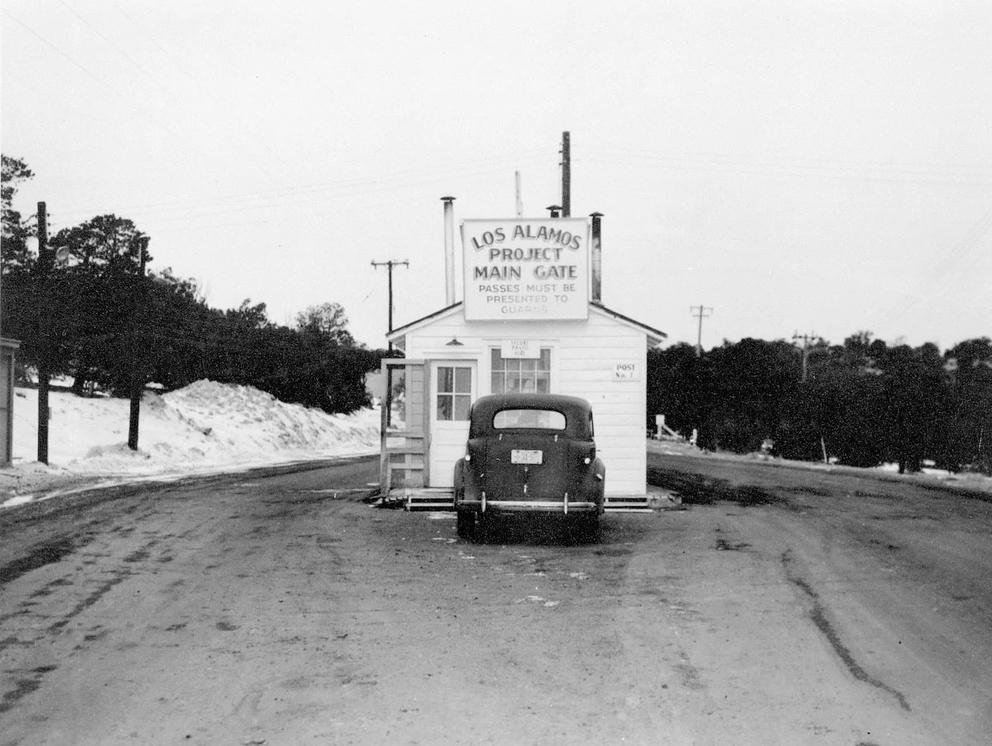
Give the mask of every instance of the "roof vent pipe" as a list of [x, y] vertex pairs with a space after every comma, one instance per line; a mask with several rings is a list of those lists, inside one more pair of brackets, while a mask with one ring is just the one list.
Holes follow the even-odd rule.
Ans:
[[603, 213], [595, 212], [590, 215], [592, 219], [591, 236], [591, 265], [592, 269], [591, 273], [592, 277], [591, 300], [597, 303], [601, 303], [602, 285], [602, 256], [601, 233], [601, 218]]
[[444, 219], [445, 284], [445, 306], [452, 306], [455, 302], [455, 264], [454, 229], [453, 202], [455, 198], [451, 196], [442, 196]]

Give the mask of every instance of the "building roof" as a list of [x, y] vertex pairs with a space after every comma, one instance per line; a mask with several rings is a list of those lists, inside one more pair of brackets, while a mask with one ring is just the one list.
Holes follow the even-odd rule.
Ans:
[[457, 302], [450, 305], [395, 329], [387, 335], [387, 339], [394, 340], [398, 335], [402, 335], [409, 331], [413, 328], [422, 326], [427, 322], [445, 315], [449, 312], [462, 306], [462, 302]]
[[[589, 308], [642, 331], [646, 334], [649, 347], [655, 347], [667, 339], [668, 334], [606, 307], [601, 303], [589, 301]], [[435, 320], [450, 314], [459, 309], [464, 304], [459, 301], [395, 329], [387, 335], [387, 339], [402, 348], [402, 343], [398, 341], [410, 331], [424, 326]]]
[[594, 302], [590, 302], [590, 307], [598, 309], [604, 313], [628, 324], [637, 327], [646, 332], [649, 338], [649, 342], [652, 338], [656, 341], [650, 346], [655, 347], [667, 338], [667, 333], [647, 325], [632, 318], [610, 309], [601, 303]]

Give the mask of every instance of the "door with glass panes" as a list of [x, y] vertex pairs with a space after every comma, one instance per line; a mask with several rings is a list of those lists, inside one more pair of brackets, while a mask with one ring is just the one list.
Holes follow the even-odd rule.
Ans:
[[429, 484], [433, 487], [453, 487], [453, 467], [457, 460], [463, 456], [468, 435], [470, 406], [477, 396], [477, 369], [475, 361], [433, 361], [430, 366], [431, 384], [429, 466]]

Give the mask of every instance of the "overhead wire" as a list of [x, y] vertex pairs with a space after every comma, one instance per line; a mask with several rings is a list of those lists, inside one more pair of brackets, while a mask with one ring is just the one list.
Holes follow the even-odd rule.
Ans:
[[212, 157], [211, 153], [198, 148], [183, 135], [163, 123], [159, 117], [152, 115], [141, 107], [132, 96], [127, 95], [104, 78], [94, 73], [54, 43], [5, 9], [2, 12], [63, 58], [79, 69], [94, 81], [108, 90], [133, 110], [139, 117], [148, 121], [153, 125], [177, 139], [187, 144], [191, 149], [208, 158]]
[[624, 149], [593, 148], [573, 153], [572, 161], [614, 166], [629, 166], [645, 169], [654, 169], [721, 172], [754, 175], [772, 175], [896, 183], [930, 183], [963, 186], [992, 187], [992, 165], [986, 166], [970, 164], [913, 164], [849, 162], [823, 158], [794, 159], [748, 158], [740, 155], [695, 153], [667, 153], [628, 148]]
[[155, 76], [148, 71], [130, 55], [125, 51], [111, 39], [104, 35], [71, 6], [63, 0], [56, 1], [85, 26], [88, 31], [99, 38], [102, 42], [112, 49], [157, 86], [168, 93], [168, 88]]
[[[152, 31], [139, 25], [137, 21], [123, 10], [118, 2], [114, 4], [120, 15], [132, 25], [139, 33], [143, 39], [148, 39], [164, 54], [169, 57], [178, 68], [192, 83], [200, 93], [212, 99], [217, 99], [218, 91], [214, 89], [207, 91], [198, 77], [190, 72], [182, 65], [178, 55], [173, 54], [166, 46], [161, 43]], [[266, 143], [258, 139], [246, 137], [242, 129], [236, 127], [228, 131], [228, 135], [240, 140], [248, 153], [257, 152], [257, 148], [261, 148], [273, 157], [278, 157], [274, 150]], [[267, 178], [274, 178], [274, 174], [260, 158], [249, 158], [249, 162]], [[214, 67], [222, 70], [225, 66], [221, 61], [215, 63]], [[199, 50], [201, 54], [210, 54], [210, 47]]]
[[[906, 306], [916, 303], [923, 297], [945, 297], [950, 284], [960, 285], [960, 274], [951, 274], [957, 269], [972, 262], [971, 255], [978, 251], [984, 239], [992, 233], [992, 206], [961, 236], [958, 241], [945, 252], [938, 251], [932, 264], [928, 271], [883, 312], [882, 319], [887, 320], [891, 319]], [[958, 294], [959, 290], [955, 288], [954, 293]]]
[[[307, 201], [323, 204], [330, 200], [355, 199], [372, 195], [414, 189], [446, 179], [480, 176], [499, 172], [506, 164], [527, 162], [534, 158], [534, 153], [496, 159], [479, 159], [466, 162], [455, 167], [431, 172], [407, 170], [384, 176], [328, 182], [227, 195], [204, 205], [202, 200], [174, 201], [146, 205], [116, 206], [114, 212], [131, 212], [136, 210], [160, 215], [154, 219], [158, 224], [179, 222], [190, 224], [198, 218], [256, 210], [270, 210], [281, 207], [293, 207]], [[51, 225], [69, 224], [93, 215], [95, 211], [77, 206], [71, 206], [60, 210], [57, 221], [50, 216]], [[377, 203], [364, 203], [362, 207], [369, 208], [390, 202]], [[228, 224], [206, 223], [211, 227]]]
[[26, 23], [15, 16], [9, 10], [3, 9], [2, 13], [19, 25], [44, 44], [92, 79], [102, 85], [108, 85], [105, 81], [65, 52], [55, 44], [43, 36]]

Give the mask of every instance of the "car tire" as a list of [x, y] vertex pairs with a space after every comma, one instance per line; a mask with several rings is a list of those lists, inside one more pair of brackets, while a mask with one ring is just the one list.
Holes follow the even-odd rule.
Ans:
[[580, 517], [577, 522], [577, 533], [580, 541], [587, 543], [595, 543], [599, 541], [600, 535], [600, 523], [598, 514], [593, 514]]
[[465, 511], [459, 510], [456, 515], [456, 522], [457, 534], [460, 538], [468, 540], [475, 540], [477, 531], [476, 518], [474, 511]]
[[475, 515], [476, 521], [474, 531], [474, 542], [480, 544], [485, 544], [490, 540], [493, 522], [491, 516], [483, 513]]

